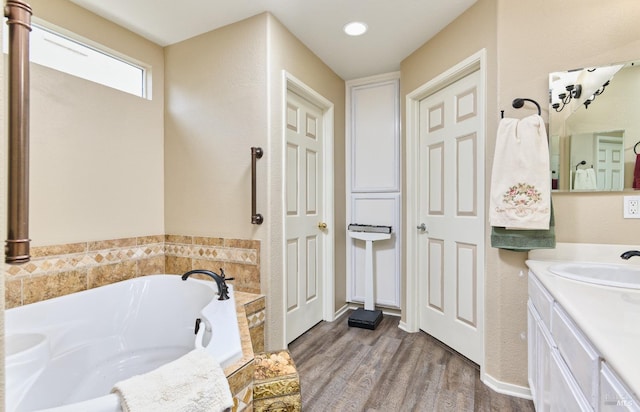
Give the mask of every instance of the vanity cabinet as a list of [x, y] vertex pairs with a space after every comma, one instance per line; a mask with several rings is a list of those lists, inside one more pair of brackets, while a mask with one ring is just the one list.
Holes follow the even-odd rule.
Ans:
[[640, 411], [640, 405], [637, 399], [634, 398], [631, 392], [622, 381], [608, 365], [605, 360], [603, 361], [599, 377], [600, 411], [615, 410]]
[[528, 379], [534, 403], [537, 411], [640, 411], [640, 404], [615, 373], [585, 335], [562, 307], [530, 270], [529, 274], [528, 329], [529, 338], [528, 349]]

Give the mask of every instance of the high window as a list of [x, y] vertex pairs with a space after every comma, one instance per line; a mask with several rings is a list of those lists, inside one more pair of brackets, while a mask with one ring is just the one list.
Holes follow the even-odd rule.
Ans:
[[[30, 61], [35, 63], [119, 90], [141, 97], [150, 99], [150, 94], [147, 88], [147, 81], [148, 69], [126, 57], [120, 56], [63, 34], [53, 29], [37, 24], [32, 24], [32, 29], [30, 37]], [[8, 29], [4, 23], [4, 51], [6, 54], [8, 47]]]

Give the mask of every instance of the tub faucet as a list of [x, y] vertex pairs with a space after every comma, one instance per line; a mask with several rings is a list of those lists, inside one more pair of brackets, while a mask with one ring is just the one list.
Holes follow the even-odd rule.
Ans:
[[620, 257], [625, 260], [627, 260], [634, 256], [640, 256], [640, 251], [635, 250], [631, 250], [623, 253]]
[[203, 274], [209, 276], [216, 282], [219, 294], [218, 300], [225, 300], [229, 299], [228, 291], [228, 287], [225, 282], [229, 280], [234, 280], [234, 278], [226, 278], [223, 270], [221, 267], [219, 275], [211, 271], [200, 269], [192, 270], [185, 273], [181, 276], [182, 280], [186, 281], [188, 277], [194, 274]]

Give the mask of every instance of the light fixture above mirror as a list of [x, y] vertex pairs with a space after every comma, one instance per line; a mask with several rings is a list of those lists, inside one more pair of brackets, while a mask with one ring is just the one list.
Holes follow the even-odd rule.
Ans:
[[556, 112], [560, 112], [567, 107], [574, 113], [582, 104], [586, 109], [594, 101], [596, 97], [602, 94], [612, 78], [624, 65], [620, 64], [611, 66], [576, 69], [565, 72], [560, 72], [552, 73], [550, 77], [550, 105]]
[[[582, 86], [579, 84], [573, 85], [575, 84], [570, 84], [565, 86], [566, 92], [559, 93], [557, 96], [561, 103], [556, 102], [552, 104], [552, 108], [557, 112], [561, 111], [570, 103], [572, 99], [576, 99], [580, 98], [582, 90]], [[559, 104], [562, 103], [562, 106]]]

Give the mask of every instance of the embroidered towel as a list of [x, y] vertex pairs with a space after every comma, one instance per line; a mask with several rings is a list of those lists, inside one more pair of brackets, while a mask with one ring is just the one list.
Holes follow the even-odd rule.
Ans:
[[548, 142], [543, 119], [538, 115], [532, 115], [523, 119], [503, 118], [499, 124], [497, 136], [491, 181], [490, 208], [490, 226], [518, 229], [548, 230], [550, 219], [550, 168]]
[[636, 157], [634, 172], [633, 189], [638, 190], [640, 190], [640, 154], [637, 154]]
[[119, 394], [121, 402], [121, 407], [124, 412], [216, 412], [223, 411], [233, 406], [233, 399], [225, 375], [217, 361], [203, 349], [195, 349], [180, 358], [146, 374], [134, 376], [128, 379], [116, 383], [111, 392]]

